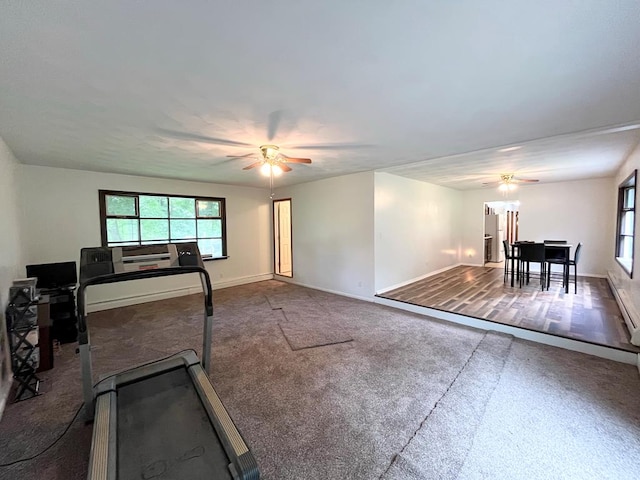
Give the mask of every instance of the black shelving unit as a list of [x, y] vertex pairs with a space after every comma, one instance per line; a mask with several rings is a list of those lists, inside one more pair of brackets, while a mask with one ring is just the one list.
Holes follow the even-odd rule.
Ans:
[[18, 385], [14, 397], [14, 401], [19, 401], [34, 397], [39, 394], [40, 379], [36, 374], [39, 363], [37, 312], [37, 300], [29, 288], [11, 287], [9, 302], [5, 312], [12, 361], [13, 375]]

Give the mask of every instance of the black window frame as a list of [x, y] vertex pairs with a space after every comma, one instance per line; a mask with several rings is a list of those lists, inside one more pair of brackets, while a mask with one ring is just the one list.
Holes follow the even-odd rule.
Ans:
[[[197, 241], [202, 239], [219, 238], [217, 237], [197, 237], [197, 219], [221, 219], [221, 225], [222, 255], [214, 257], [208, 254], [203, 254], [203, 261], [218, 260], [228, 258], [227, 245], [226, 214], [226, 199], [223, 197], [213, 197], [186, 195], [159, 193], [106, 190], [99, 190], [99, 202], [101, 237], [101, 244], [105, 247], [110, 246], [107, 237], [107, 218], [134, 219], [138, 221], [138, 241], [125, 242], [134, 245], [152, 245], [166, 239], [151, 240], [142, 240], [140, 221], [139, 196], [145, 196], [166, 197], [169, 206], [171, 198], [185, 198], [193, 200], [196, 206], [198, 201], [208, 201], [219, 202], [220, 208], [220, 216], [214, 217], [199, 217], [197, 207], [195, 210], [196, 232], [196, 239], [173, 239], [169, 238], [165, 241], [180, 243], [180, 242]], [[107, 215], [106, 208], [106, 196], [112, 196], [133, 197], [135, 200], [135, 215]], [[144, 218], [144, 220], [165, 219], [164, 217], [152, 218]], [[171, 220], [168, 212], [166, 220]], [[170, 225], [169, 227], [169, 237], [171, 234]]]
[[[616, 261], [629, 276], [631, 278], [633, 278], [633, 274], [635, 259], [636, 239], [636, 220], [637, 190], [637, 168], [618, 186], [617, 222], [616, 231], [615, 256]], [[632, 238], [631, 261], [629, 266], [625, 258], [620, 255], [623, 248], [623, 243], [624, 239], [630, 237]], [[630, 233], [623, 233], [622, 230], [624, 225], [623, 220], [623, 216], [628, 212], [633, 212], [634, 219], [632, 227], [633, 231]], [[625, 199], [628, 191], [634, 191], [633, 207], [625, 206]]]

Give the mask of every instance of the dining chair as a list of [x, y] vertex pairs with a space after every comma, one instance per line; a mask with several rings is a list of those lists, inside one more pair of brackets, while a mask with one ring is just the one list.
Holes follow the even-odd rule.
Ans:
[[[568, 255], [567, 250], [563, 249], [555, 249], [551, 248], [546, 250], [547, 268], [547, 290], [550, 285], [550, 281], [553, 273], [552, 269], [552, 265], [563, 265], [563, 287], [564, 285], [564, 278], [566, 277], [566, 273], [564, 270], [564, 266], [566, 263], [566, 255]], [[550, 246], [557, 245], [565, 245], [568, 243], [567, 240], [544, 240], [543, 243]]]
[[[577, 294], [577, 265], [579, 261], [582, 245], [582, 243], [578, 243], [578, 244], [574, 253], [574, 259], [569, 261], [569, 270], [573, 265], [574, 269], [574, 293]], [[569, 271], [568, 274], [570, 273]]]
[[[547, 283], [546, 272], [546, 266], [545, 247], [544, 243], [521, 243], [519, 246], [520, 253], [519, 280], [519, 285], [521, 289], [525, 278], [528, 285], [530, 278], [530, 263], [538, 263], [540, 267], [540, 271], [539, 274], [541, 289], [544, 290]], [[526, 265], [526, 274], [525, 271], [525, 263]]]
[[519, 254], [510, 251], [509, 244], [507, 240], [503, 240], [504, 256], [505, 254], [503, 283], [506, 283], [510, 272], [513, 276], [513, 272], [509, 269], [511, 259], [514, 258], [514, 264], [518, 269], [517, 271], [519, 272]]

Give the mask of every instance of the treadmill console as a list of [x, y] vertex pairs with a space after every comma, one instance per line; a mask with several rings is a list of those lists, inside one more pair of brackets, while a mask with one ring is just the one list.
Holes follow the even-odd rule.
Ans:
[[200, 253], [196, 242], [186, 242], [182, 243], [173, 243], [138, 246], [99, 247], [85, 248], [81, 249], [80, 270], [80, 282], [99, 276], [119, 273], [151, 270], [185, 266], [195, 266], [204, 267]]

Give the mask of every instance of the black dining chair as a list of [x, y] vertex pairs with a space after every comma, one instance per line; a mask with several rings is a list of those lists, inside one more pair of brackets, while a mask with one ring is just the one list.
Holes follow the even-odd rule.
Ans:
[[[547, 290], [549, 287], [549, 283], [551, 280], [551, 265], [562, 265], [562, 286], [565, 287], [565, 277], [570, 284], [571, 282], [571, 266], [573, 266], [573, 293], [578, 293], [578, 263], [580, 260], [580, 252], [582, 249], [582, 241], [577, 246], [572, 258], [569, 259], [569, 265], [567, 268], [567, 262], [564, 256], [553, 257], [551, 258], [547, 257], [547, 263], [549, 267], [549, 274], [547, 280]], [[568, 267], [570, 271], [566, 271]]]
[[[575, 250], [573, 259], [569, 259], [569, 271], [566, 270], [567, 266], [567, 263], [564, 257], [559, 259], [551, 258], [548, 259], [547, 262], [550, 268], [552, 264], [561, 264], [563, 267], [563, 287], [565, 277], [570, 283], [570, 270], [572, 265], [574, 268], [574, 293], [577, 294], [577, 266], [581, 253], [582, 243], [578, 243]], [[549, 279], [547, 282], [547, 288], [549, 285]]]
[[[530, 274], [530, 264], [535, 263], [539, 264], [540, 271], [539, 275], [541, 287], [541, 291], [545, 289], [547, 283], [546, 272], [546, 266], [545, 247], [544, 243], [519, 243], [520, 257], [520, 263], [519, 270], [520, 274], [519, 278], [520, 280], [519, 284], [521, 288], [526, 278], [526, 283], [529, 284]], [[526, 265], [526, 274], [525, 271], [525, 263]]]
[[581, 249], [582, 247], [582, 243], [578, 243], [578, 244], [574, 253], [574, 259], [569, 262], [570, 265], [569, 268], [572, 266], [574, 267], [574, 293], [577, 294], [577, 265], [579, 261]]
[[[550, 248], [546, 250], [547, 268], [547, 290], [550, 285], [550, 281], [553, 274], [552, 268], [552, 264], [564, 265], [566, 262], [566, 255], [568, 254], [567, 250], [563, 249], [556, 249]], [[543, 243], [550, 246], [557, 245], [565, 245], [568, 243], [567, 240], [544, 240]], [[564, 285], [565, 272], [563, 267], [563, 287]]]
[[509, 269], [511, 259], [513, 258], [515, 267], [518, 268], [517, 272], [519, 273], [519, 254], [510, 251], [509, 244], [507, 240], [503, 240], [503, 244], [505, 259], [503, 282], [504, 284], [507, 281], [509, 274], [513, 275], [513, 272]]

